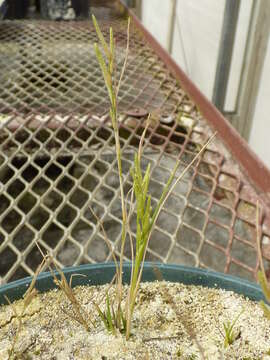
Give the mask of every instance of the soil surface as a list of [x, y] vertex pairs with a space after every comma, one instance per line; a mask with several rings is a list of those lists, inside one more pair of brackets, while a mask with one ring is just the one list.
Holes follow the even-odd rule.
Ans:
[[[74, 288], [74, 293], [85, 311], [85, 319], [89, 324], [90, 332], [75, 320], [75, 314], [69, 301], [61, 291], [54, 290], [47, 293], [39, 294], [33, 299], [22, 319], [22, 327], [18, 333], [19, 320], [14, 313], [20, 314], [23, 306], [23, 300], [16, 301], [12, 306], [8, 305], [0, 307], [0, 359], [9, 359], [8, 351], [14, 346], [17, 359], [92, 359], [96, 360], [123, 359], [228, 359], [270, 359], [270, 321], [264, 317], [262, 310], [258, 304], [228, 291], [191, 286], [166, 282], [142, 283], [137, 299], [132, 326], [132, 336], [128, 342], [121, 333], [114, 335], [107, 332], [94, 306], [94, 302], [99, 303], [101, 308], [105, 308], [105, 295], [108, 290], [108, 286], [78, 287]], [[235, 339], [232, 345], [224, 347], [224, 325], [235, 320], [239, 316], [233, 328]], [[109, 288], [109, 298], [114, 299], [114, 288]], [[14, 339], [17, 334], [17, 339], [14, 345]]]

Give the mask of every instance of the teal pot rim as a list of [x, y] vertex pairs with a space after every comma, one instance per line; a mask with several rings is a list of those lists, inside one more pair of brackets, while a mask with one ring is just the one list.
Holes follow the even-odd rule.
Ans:
[[[155, 268], [159, 269], [164, 280], [172, 282], [178, 282], [190, 285], [199, 285], [211, 288], [218, 288], [235, 292], [256, 301], [265, 300], [261, 288], [256, 284], [241, 278], [208, 270], [178, 265], [164, 264], [160, 263], [146, 262], [144, 265], [142, 281], [153, 281], [157, 280]], [[72, 279], [72, 287], [83, 285], [100, 285], [110, 283], [115, 273], [115, 263], [101, 263], [97, 264], [89, 264], [62, 269], [68, 281], [72, 275], [76, 274]], [[11, 301], [13, 301], [21, 298], [31, 283], [32, 277], [28, 277], [23, 279], [19, 280], [0, 286], [0, 305], [7, 303], [5, 296]], [[37, 278], [36, 289], [41, 292], [45, 292], [57, 287], [53, 281], [52, 276], [49, 272], [43, 272]], [[123, 266], [123, 280], [126, 284], [129, 281], [131, 269], [131, 262], [126, 262]]]

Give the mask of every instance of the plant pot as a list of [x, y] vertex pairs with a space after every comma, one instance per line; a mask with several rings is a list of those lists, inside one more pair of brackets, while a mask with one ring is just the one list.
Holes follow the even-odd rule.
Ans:
[[[45, 359], [50, 359], [57, 354], [57, 358], [66, 359], [75, 352], [81, 359], [126, 359], [127, 353], [131, 359], [144, 359], [150, 356], [154, 359], [195, 359], [204, 351], [208, 359], [216, 359], [222, 350], [225, 359], [238, 358], [254, 358], [254, 356], [268, 354], [270, 343], [268, 335], [269, 327], [268, 320], [264, 318], [260, 307], [246, 298], [257, 301], [265, 298], [258, 285], [235, 277], [205, 270], [191, 268], [183, 266], [145, 263], [142, 280], [149, 282], [141, 285], [134, 314], [134, 321], [128, 341], [118, 332], [105, 328], [104, 307], [97, 312], [94, 304], [104, 303], [108, 287], [92, 287], [89, 291], [81, 286], [73, 291], [80, 304], [89, 307], [87, 312], [75, 312], [84, 315], [85, 322], [72, 321], [77, 317], [70, 310], [69, 303], [60, 291], [41, 294], [35, 298], [29, 307], [29, 311], [23, 319], [24, 325], [18, 331], [18, 321], [12, 319], [15, 309], [21, 309], [22, 302], [15, 303], [12, 311], [10, 307], [0, 313], [0, 358], [8, 359], [13, 334], [17, 332], [16, 355], [24, 353], [31, 358], [39, 359], [40, 354], [44, 352]], [[63, 271], [68, 282], [72, 275], [85, 275], [72, 277], [72, 286], [85, 285], [102, 285], [110, 283], [115, 273], [115, 265], [110, 263], [67, 268]], [[5, 295], [11, 301], [21, 298], [31, 283], [30, 277], [0, 287], [0, 304], [6, 304]], [[49, 272], [38, 275], [35, 288], [41, 292], [45, 292], [56, 287]], [[224, 326], [230, 327], [241, 316], [247, 320], [248, 328], [241, 329], [237, 326], [238, 332], [231, 331], [232, 341], [225, 345]], [[130, 262], [123, 265], [123, 281], [128, 284], [131, 270]], [[193, 325], [203, 335], [199, 343]], [[203, 289], [202, 286], [227, 290], [231, 292]], [[258, 348], [257, 330], [263, 340], [259, 344], [259, 353]], [[242, 294], [244, 298], [236, 297], [232, 292]], [[250, 331], [255, 333], [250, 344]], [[166, 281], [156, 283], [157, 277]], [[222, 301], [216, 303], [216, 294]], [[208, 305], [200, 299], [207, 298]], [[95, 319], [90, 327], [90, 318]], [[193, 285], [188, 288], [184, 285]]]
[[72, 6], [75, 12], [76, 16], [76, 18], [89, 18], [90, 10], [90, 4], [89, 0], [72, 0]]
[[[164, 280], [172, 282], [179, 282], [188, 285], [199, 285], [211, 288], [219, 288], [232, 291], [236, 293], [241, 294], [250, 299], [255, 301], [264, 300], [264, 296], [259, 286], [246, 280], [232, 276], [212, 271], [178, 265], [173, 265], [150, 263], [145, 263], [143, 272], [142, 281], [153, 281], [157, 280], [155, 273], [154, 268], [158, 268], [160, 271]], [[115, 265], [112, 263], [92, 264], [66, 268], [63, 271], [68, 281], [72, 274], [81, 274], [86, 276], [73, 277], [72, 287], [80, 285], [102, 285], [110, 282], [115, 272]], [[19, 299], [22, 297], [31, 282], [32, 277], [29, 277], [4, 285], [0, 287], [0, 304], [6, 304], [5, 295], [12, 301]], [[37, 291], [43, 292], [48, 291], [56, 287], [49, 272], [39, 274], [36, 284]], [[128, 262], [123, 265], [123, 280], [126, 284], [129, 281], [131, 266]]]
[[11, 19], [22, 19], [26, 16], [29, 5], [29, 0], [8, 0], [7, 3], [7, 7], [6, 18]]

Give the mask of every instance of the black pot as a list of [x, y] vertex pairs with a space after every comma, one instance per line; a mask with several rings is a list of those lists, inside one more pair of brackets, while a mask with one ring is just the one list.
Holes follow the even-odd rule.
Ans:
[[77, 18], [89, 18], [90, 10], [90, 1], [88, 0], [72, 0], [72, 6], [75, 11], [76, 17]]
[[28, 8], [29, 6], [29, 0], [7, 0], [7, 9], [6, 18], [11, 19], [22, 19], [26, 17]]

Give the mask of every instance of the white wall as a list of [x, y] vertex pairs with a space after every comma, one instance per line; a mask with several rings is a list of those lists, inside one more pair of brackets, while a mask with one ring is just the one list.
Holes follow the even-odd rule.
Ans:
[[[211, 100], [213, 91], [222, 25], [225, 5], [225, 0], [177, 0], [176, 17], [173, 40], [172, 55], [181, 67], [206, 96]], [[225, 110], [233, 111], [237, 94], [243, 59], [251, 9], [252, 5], [252, 0], [246, 0], [241, 2], [235, 45], [235, 50], [233, 54], [231, 71], [229, 81], [229, 89], [226, 100], [225, 106]], [[161, 44], [163, 47], [167, 48], [167, 41], [168, 35], [171, 0], [142, 0], [142, 22]]]
[[[207, 97], [211, 100], [213, 90], [222, 24], [225, 4], [225, 0], [177, 0], [176, 18], [173, 41], [172, 55], [179, 65]], [[255, 110], [249, 143], [251, 147], [259, 156], [270, 169], [270, 145], [267, 145], [270, 136], [270, 39], [269, 41], [267, 55], [265, 60], [261, 82]], [[241, 3], [230, 75], [225, 105], [225, 110], [230, 111], [234, 111], [236, 101], [244, 54], [253, 0], [243, 0]], [[167, 48], [167, 41], [168, 35], [171, 0], [142, 0], [142, 20], [144, 24], [157, 39], [163, 47]]]
[[241, 73], [242, 68], [246, 42], [248, 34], [249, 25], [251, 13], [252, 8], [253, 0], [246, 0], [242, 1], [241, 0], [235, 39], [235, 44], [233, 53], [232, 58], [231, 68], [228, 86], [228, 91], [226, 96], [225, 107], [225, 111], [234, 111], [235, 109], [238, 90]]
[[[219, 45], [219, 39], [221, 30], [225, 0], [177, 0], [176, 19], [173, 42], [172, 55], [186, 73], [199, 87], [206, 96], [211, 100], [214, 82], [216, 65]], [[167, 42], [169, 26], [169, 20], [171, 0], [142, 0], [142, 21], [148, 30], [153, 34], [163, 47], [167, 48]]]
[[[207, 97], [211, 101], [213, 90], [216, 68], [220, 37], [226, 0], [177, 0], [176, 19], [175, 25], [172, 51], [172, 55], [179, 65]], [[266, 56], [251, 132], [249, 143], [251, 147], [259, 156], [270, 169], [270, 145], [268, 145], [270, 134], [270, 42], [269, 39], [267, 56]], [[237, 28], [228, 88], [225, 105], [225, 110], [230, 111], [235, 110], [235, 107], [239, 84], [252, 7], [252, 2], [258, 0], [243, 0], [241, 3]], [[168, 35], [171, 0], [142, 0], [142, 20], [144, 24], [163, 46], [167, 49], [167, 41]]]
[[252, 125], [250, 139], [250, 145], [266, 165], [270, 168], [270, 39], [269, 37], [267, 51], [262, 74], [259, 90], [255, 111], [254, 118]]
[[[179, 63], [181, 67], [185, 70], [188, 75], [208, 98], [211, 100], [214, 83], [219, 45], [219, 40], [221, 32], [223, 15], [225, 0], [198, 0], [178, 0], [177, 4], [175, 32], [172, 55]], [[186, 62], [182, 62], [185, 55]]]
[[170, 0], [142, 0], [142, 22], [146, 27], [155, 37], [159, 41], [162, 46], [166, 48], [167, 37], [168, 31], [168, 21], [170, 14]]

